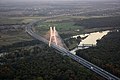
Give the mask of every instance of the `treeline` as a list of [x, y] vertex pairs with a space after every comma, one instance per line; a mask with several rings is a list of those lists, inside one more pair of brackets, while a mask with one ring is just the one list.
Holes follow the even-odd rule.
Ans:
[[[11, 47], [15, 49], [9, 51], [8, 53], [10, 53], [2, 57], [0, 57], [0, 80], [104, 80], [104, 79], [88, 70], [79, 64], [75, 62], [68, 57], [59, 55], [57, 51], [53, 49], [48, 47], [47, 45], [39, 44], [38, 46], [24, 47], [19, 48]], [[27, 45], [35, 44], [33, 40], [33, 44], [32, 42], [28, 43], [24, 43], [24, 45], [29, 44]], [[20, 44], [19, 45], [20, 47]]]
[[80, 42], [82, 38], [79, 36], [76, 38], [69, 38], [65, 40], [64, 41], [69, 50], [73, 50], [74, 48], [78, 47], [78, 45]]
[[1, 23], [0, 22], [0, 26], [8, 26], [19, 25], [26, 25], [28, 23], [13, 23], [9, 24], [11, 23], [5, 23], [7, 24], [3, 23], [5, 24]]
[[113, 16], [115, 17], [111, 17], [97, 18], [83, 19], [84, 20], [78, 19], [74, 19], [75, 23], [74, 25], [80, 26], [84, 26], [86, 28], [92, 28], [96, 27], [94, 28], [99, 27], [97, 28], [104, 27], [120, 27], [120, 16]]
[[9, 52], [10, 50], [14, 50], [16, 48], [30, 46], [32, 46], [40, 44], [41, 42], [37, 40], [32, 40], [30, 41], [26, 41], [14, 43], [13, 44], [4, 46], [0, 46], [0, 53], [5, 52]]
[[100, 40], [98, 40], [97, 47], [87, 49], [83, 50], [79, 50], [77, 51], [77, 55], [82, 57], [95, 64], [101, 67], [109, 72], [110, 72], [115, 75], [119, 77], [120, 77], [120, 32], [116, 31], [112, 32], [109, 33], [109, 34], [105, 36]]

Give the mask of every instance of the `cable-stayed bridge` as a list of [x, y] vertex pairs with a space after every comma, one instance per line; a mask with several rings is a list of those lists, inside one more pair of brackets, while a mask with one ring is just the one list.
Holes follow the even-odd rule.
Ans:
[[[51, 42], [50, 39], [48, 40], [43, 37], [42, 37], [34, 32], [32, 28], [34, 25], [35, 24], [39, 21], [44, 21], [47, 19], [42, 19], [44, 20], [40, 20], [32, 22], [26, 26], [26, 32], [31, 36], [34, 38], [47, 44], [60, 52], [62, 52], [59, 54], [68, 56], [77, 62], [81, 64], [87, 68], [93, 71], [103, 77], [107, 79], [108, 80], [120, 80], [120, 78], [117, 77], [106, 71], [99, 67], [95, 65], [80, 57], [71, 53], [70, 51], [66, 49], [62, 46], [59, 45], [58, 42], [54, 42], [58, 40], [56, 39], [55, 41], [55, 38], [57, 38], [58, 33], [57, 35], [55, 28], [54, 30], [54, 28], [50, 31], [52, 31], [52, 35], [50, 35], [51, 37]], [[52, 38], [53, 36], [53, 40], [52, 42]]]

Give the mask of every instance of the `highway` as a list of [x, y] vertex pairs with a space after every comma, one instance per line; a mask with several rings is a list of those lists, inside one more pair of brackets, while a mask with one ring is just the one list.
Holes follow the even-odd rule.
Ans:
[[[68, 56], [77, 62], [81, 64], [87, 68], [93, 71], [103, 77], [108, 80], [120, 80], [120, 78], [117, 77], [106, 71], [99, 67], [95, 65], [80, 57], [71, 53], [69, 50], [67, 50], [64, 48], [60, 46], [54, 44], [54, 43], [50, 45], [52, 46], [50, 47], [52, 47], [60, 52], [61, 55], [65, 55]], [[47, 44], [49, 43], [49, 41], [39, 35], [34, 32], [33, 32], [32, 28], [34, 25], [35, 24], [39, 21], [42, 21], [40, 22], [47, 20], [48, 18], [47, 19], [37, 20], [30, 23], [26, 26], [25, 30], [28, 34], [34, 38]]]

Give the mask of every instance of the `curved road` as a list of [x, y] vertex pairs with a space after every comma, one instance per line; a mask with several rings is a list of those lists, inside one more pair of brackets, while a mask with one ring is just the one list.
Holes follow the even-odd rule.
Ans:
[[[52, 47], [59, 51], [60, 52], [62, 52], [59, 54], [69, 56], [71, 58], [84, 66], [91, 70], [100, 75], [108, 80], [120, 80], [120, 78], [117, 77], [106, 71], [99, 67], [95, 65], [80, 57], [71, 53], [71, 52], [60, 46], [56, 45], [54, 43], [50, 45], [52, 46], [50, 47]], [[28, 34], [34, 38], [47, 44], [49, 43], [49, 41], [39, 35], [34, 32], [33, 32], [32, 28], [37, 22], [41, 21], [41, 22], [46, 20], [51, 18], [47, 18], [47, 19], [38, 20], [34, 21], [27, 25], [25, 29]]]

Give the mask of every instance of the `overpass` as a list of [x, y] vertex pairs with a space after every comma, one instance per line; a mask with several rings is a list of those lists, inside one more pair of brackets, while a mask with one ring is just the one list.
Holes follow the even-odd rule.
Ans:
[[[80, 57], [71, 53], [71, 52], [62, 47], [57, 45], [54, 43], [52, 43], [51, 46], [52, 47], [60, 52], [62, 52], [58, 54], [65, 55], [71, 58], [77, 62], [81, 64], [87, 68], [93, 71], [103, 77], [108, 80], [120, 80], [120, 78], [117, 77], [106, 71], [99, 67], [95, 65]], [[34, 32], [33, 32], [32, 28], [34, 25], [35, 24], [40, 21], [44, 21], [48, 19], [41, 19], [43, 20], [38, 20], [34, 21], [27, 25], [25, 29], [28, 34], [34, 38], [47, 44], [49, 44], [49, 41], [39, 35]]]

